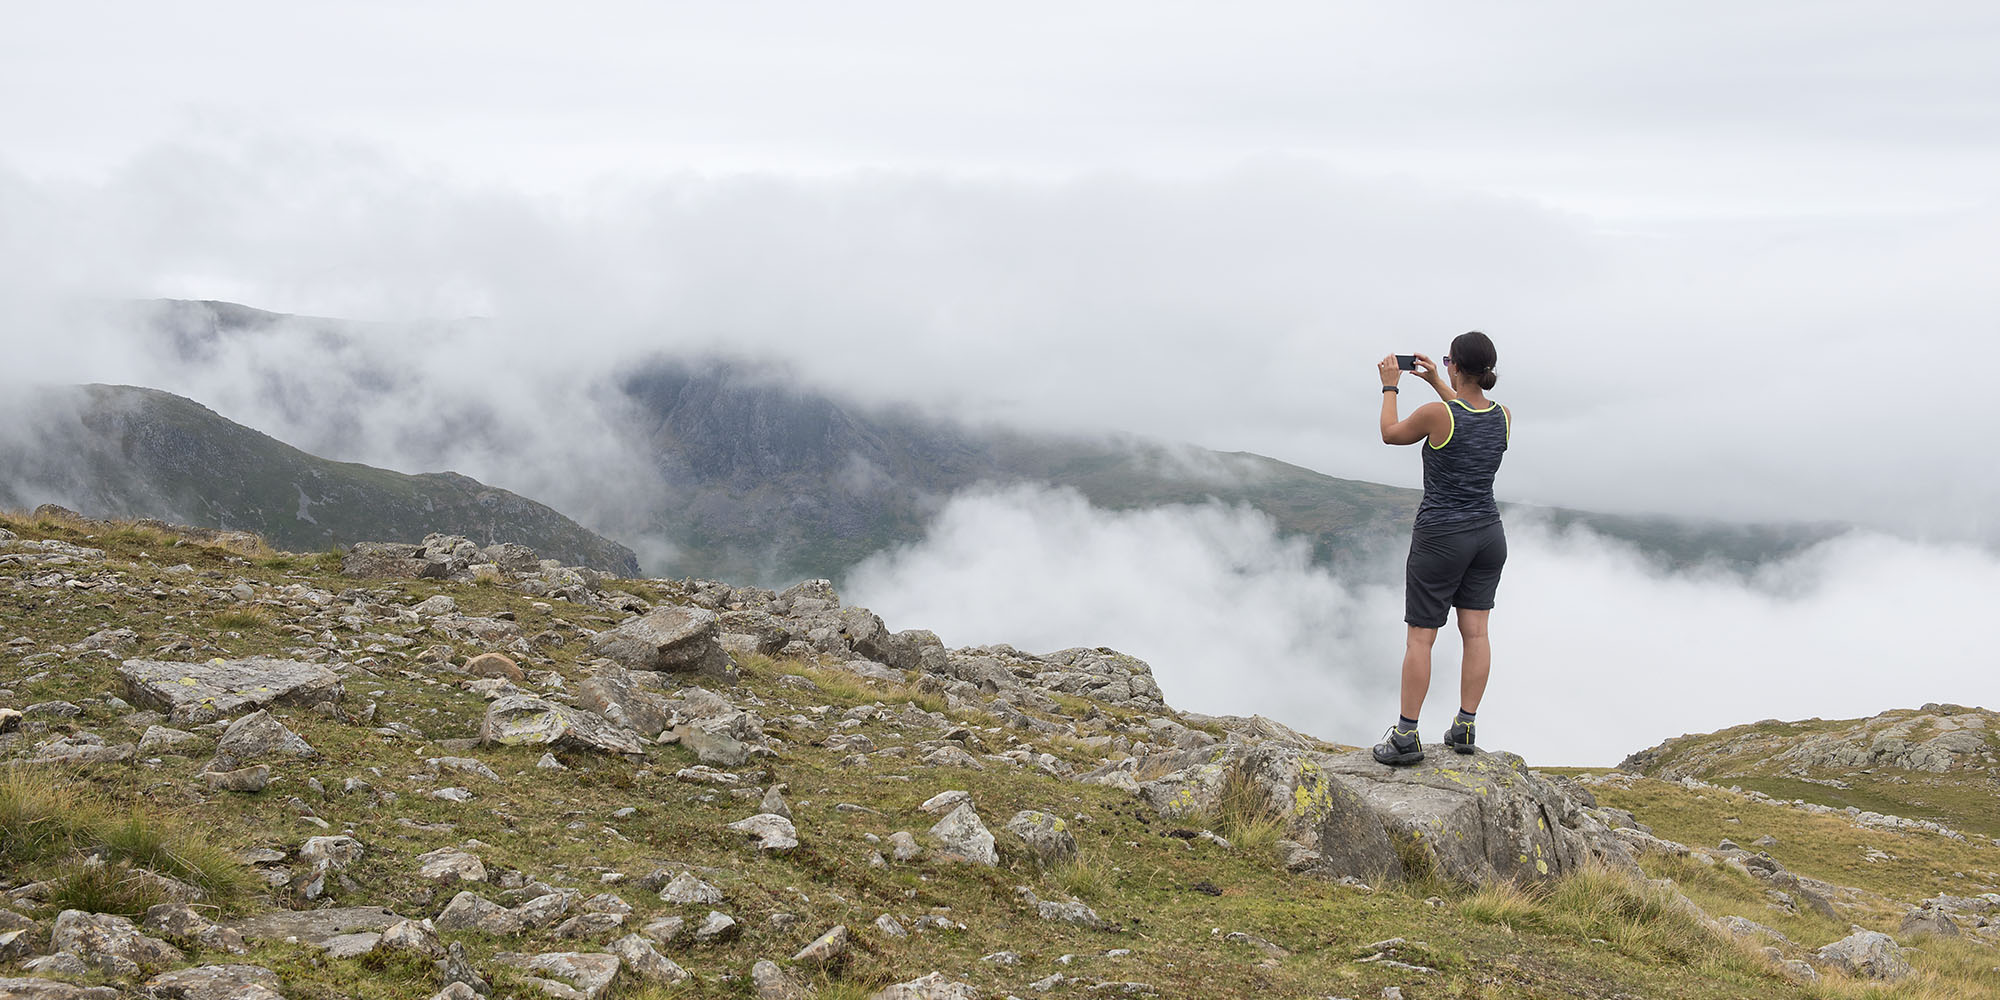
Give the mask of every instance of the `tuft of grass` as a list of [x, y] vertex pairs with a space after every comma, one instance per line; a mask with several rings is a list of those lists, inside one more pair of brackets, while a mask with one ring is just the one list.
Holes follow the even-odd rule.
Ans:
[[1093, 903], [1101, 902], [1112, 895], [1115, 885], [1108, 852], [1102, 848], [1081, 848], [1071, 858], [1049, 869], [1045, 874], [1045, 882], [1078, 899]]
[[46, 900], [57, 909], [74, 909], [92, 913], [106, 913], [132, 917], [142, 916], [151, 906], [172, 901], [172, 896], [158, 879], [127, 864], [108, 863], [78, 858], [63, 862], [48, 879], [53, 887]]
[[261, 628], [271, 625], [273, 620], [269, 612], [264, 608], [257, 606], [229, 609], [216, 614], [212, 620], [214, 627], [219, 630], [228, 631], [237, 631]]
[[1221, 828], [1218, 832], [1240, 849], [1256, 854], [1272, 852], [1284, 830], [1284, 821], [1255, 782], [1240, 771], [1232, 770], [1225, 779], [1221, 792], [1217, 820]]
[[17, 764], [7, 768], [0, 780], [0, 868], [13, 870], [75, 851], [89, 839], [89, 830], [102, 820], [102, 806], [72, 785], [52, 780], [48, 771]]
[[255, 880], [230, 852], [208, 841], [205, 834], [173, 818], [149, 815], [135, 810], [125, 815], [99, 823], [95, 836], [113, 858], [127, 860], [146, 869], [174, 877], [199, 888], [208, 902], [230, 909], [255, 890]]
[[497, 569], [487, 566], [481, 566], [475, 571], [472, 582], [475, 586], [489, 589], [498, 587], [505, 582], [505, 575]]

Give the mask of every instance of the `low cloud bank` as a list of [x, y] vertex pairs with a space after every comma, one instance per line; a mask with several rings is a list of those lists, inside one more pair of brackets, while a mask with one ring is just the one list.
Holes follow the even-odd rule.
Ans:
[[[1976, 548], [1931, 546], [1873, 534], [1844, 535], [1748, 577], [1720, 570], [1666, 573], [1631, 548], [1586, 531], [1510, 523], [1510, 562], [1493, 622], [1496, 668], [1481, 714], [1483, 744], [1523, 754], [1531, 763], [1605, 766], [1665, 738], [1769, 718], [1856, 717], [1932, 701], [1992, 704], [1999, 689], [1976, 621], [2000, 600], [2000, 559]], [[1374, 742], [1394, 711], [1403, 634], [1401, 589], [1396, 554], [1340, 574], [1313, 562], [1302, 539], [1281, 537], [1261, 512], [1215, 504], [1134, 511], [1100, 510], [1069, 490], [1023, 487], [965, 492], [948, 502], [921, 543], [871, 558], [848, 575], [843, 593], [897, 627], [930, 627], [952, 646], [1003, 642], [1035, 652], [1105, 644], [1148, 660], [1172, 706], [1206, 713], [1262, 714], [1326, 738], [1357, 744]], [[1424, 725], [1431, 740], [1455, 706], [1460, 646], [1448, 629], [1439, 641]]]

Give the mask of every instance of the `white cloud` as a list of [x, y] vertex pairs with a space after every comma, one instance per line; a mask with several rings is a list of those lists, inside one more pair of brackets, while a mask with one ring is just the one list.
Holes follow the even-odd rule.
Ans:
[[[1509, 524], [1510, 557], [1492, 624], [1495, 668], [1481, 715], [1483, 745], [1520, 753], [1532, 763], [1607, 766], [1664, 738], [1767, 718], [1856, 717], [1930, 701], [1993, 704], [2000, 694], [1987, 638], [1976, 626], [2000, 598], [2000, 560], [1976, 549], [1927, 546], [1873, 534], [1843, 536], [1747, 579], [1725, 571], [1663, 572], [1635, 552], [1586, 532], [1555, 532], [1534, 523]], [[1279, 537], [1262, 514], [1212, 505], [1123, 512], [1095, 509], [1073, 492], [1018, 488], [962, 494], [946, 504], [922, 543], [870, 559], [845, 580], [844, 596], [883, 615], [892, 628], [928, 627], [953, 646], [1004, 642], [1034, 652], [1104, 644], [1149, 661], [1170, 706], [1213, 714], [1263, 714], [1325, 738], [1371, 744], [1394, 716], [1404, 633], [1399, 565], [1375, 565], [1342, 579], [1311, 563], [1302, 541]], [[1424, 720], [1432, 741], [1456, 706], [1459, 645], [1449, 627], [1438, 641]]]

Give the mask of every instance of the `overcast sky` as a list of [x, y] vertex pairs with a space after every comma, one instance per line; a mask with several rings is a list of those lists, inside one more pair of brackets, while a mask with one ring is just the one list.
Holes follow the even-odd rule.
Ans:
[[[73, 296], [222, 298], [282, 311], [389, 320], [491, 316], [476, 338], [422, 343], [386, 336], [410, 368], [462, 394], [522, 388], [524, 426], [573, 428], [577, 417], [552, 409], [585, 378], [652, 350], [719, 350], [782, 357], [814, 381], [869, 399], [908, 401], [1034, 427], [1122, 431], [1270, 455], [1335, 475], [1416, 485], [1417, 456], [1376, 441], [1374, 359], [1396, 350], [1440, 354], [1458, 331], [1489, 331], [1518, 431], [1498, 488], [1504, 498], [1610, 510], [1863, 522], [1921, 541], [2000, 540], [2000, 463], [1986, 458], [1988, 360], [2000, 335], [2000, 7], [1985, 3], [1170, 3], [860, 3], [74, 3], [19, 6], [0, 35], [0, 306], [13, 374], [67, 380], [160, 381], [128, 344], [58, 327], [45, 305]], [[278, 433], [218, 371], [166, 385]], [[466, 473], [530, 491], [547, 481], [488, 453], [449, 457]], [[388, 433], [353, 437], [341, 458], [410, 467]]]

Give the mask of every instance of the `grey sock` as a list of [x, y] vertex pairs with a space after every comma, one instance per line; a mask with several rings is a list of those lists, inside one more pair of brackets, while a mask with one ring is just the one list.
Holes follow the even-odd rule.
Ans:
[[1456, 713], [1454, 723], [1456, 724], [1471, 727], [1475, 724], [1475, 716], [1460, 710]]

